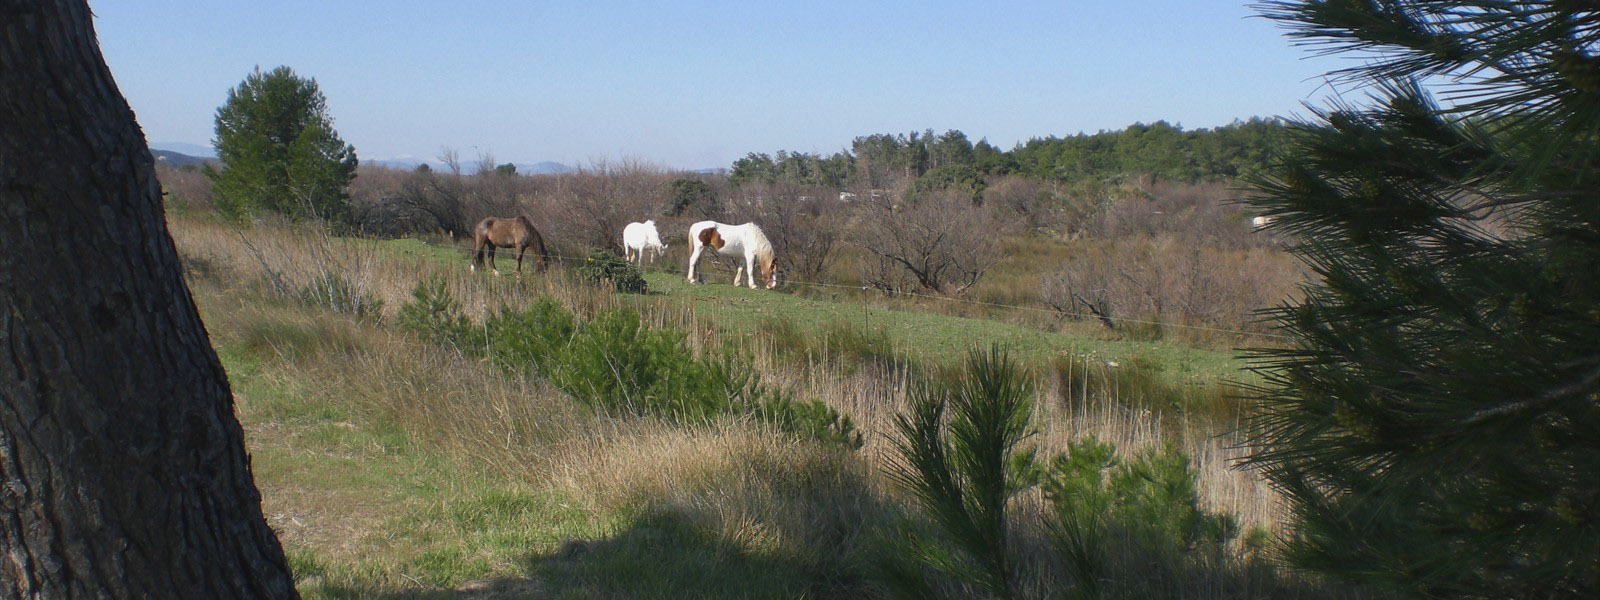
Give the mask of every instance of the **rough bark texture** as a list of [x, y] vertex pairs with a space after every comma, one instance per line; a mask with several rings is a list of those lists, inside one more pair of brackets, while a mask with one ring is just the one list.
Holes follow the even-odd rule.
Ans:
[[0, 396], [0, 598], [280, 598], [296, 596], [280, 544], [264, 520], [227, 382], [183, 280], [176, 251], [167, 231], [151, 154], [99, 51], [88, 6], [79, 0], [0, 0]]

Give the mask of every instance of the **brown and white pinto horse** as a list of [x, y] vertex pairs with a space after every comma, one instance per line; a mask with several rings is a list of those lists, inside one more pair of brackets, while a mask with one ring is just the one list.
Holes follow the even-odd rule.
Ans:
[[530, 248], [534, 249], [537, 269], [543, 271], [546, 267], [546, 261], [548, 254], [541, 236], [526, 217], [519, 216], [509, 219], [490, 217], [479, 222], [474, 230], [475, 246], [471, 269], [476, 272], [483, 261], [485, 249], [487, 249], [489, 267], [496, 275], [500, 274], [494, 264], [496, 248], [514, 248], [517, 253], [517, 273], [520, 277], [524, 251]]
[[703, 251], [708, 248], [717, 254], [744, 259], [744, 264], [736, 273], [733, 284], [739, 286], [740, 276], [744, 275], [749, 288], [757, 289], [754, 276], [758, 265], [762, 272], [766, 289], [776, 288], [778, 274], [772, 245], [760, 228], [753, 223], [730, 225], [709, 221], [702, 221], [691, 226], [688, 237], [692, 250], [688, 268], [688, 282], [697, 284], [696, 267]]

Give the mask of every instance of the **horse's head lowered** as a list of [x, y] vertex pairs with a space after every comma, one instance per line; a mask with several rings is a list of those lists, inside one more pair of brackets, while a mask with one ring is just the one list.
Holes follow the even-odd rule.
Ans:
[[773, 257], [768, 256], [761, 259], [761, 267], [763, 271], [766, 289], [774, 289], [778, 284], [778, 267]]

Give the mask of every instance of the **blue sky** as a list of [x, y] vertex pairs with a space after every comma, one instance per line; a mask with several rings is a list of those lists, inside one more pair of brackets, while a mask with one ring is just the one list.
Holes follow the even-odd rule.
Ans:
[[834, 152], [863, 134], [957, 129], [1005, 148], [1030, 138], [1122, 128], [1132, 123], [1164, 120], [1190, 128], [1222, 126], [1239, 117], [1295, 115], [1332, 93], [1321, 76], [1340, 64], [1293, 47], [1274, 24], [1255, 17], [1245, 2], [1206, 0], [992, 2], [755, 2], [269, 1], [92, 0], [102, 52], [151, 142], [211, 143], [215, 109], [252, 68], [285, 65], [318, 81], [340, 134], [365, 159], [436, 156], [447, 145], [468, 159], [487, 151], [501, 162], [555, 161], [574, 164], [631, 157], [677, 168], [722, 167], [752, 151]]

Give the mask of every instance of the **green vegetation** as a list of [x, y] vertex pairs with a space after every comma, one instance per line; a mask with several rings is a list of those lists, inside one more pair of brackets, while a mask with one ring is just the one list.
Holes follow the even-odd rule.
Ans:
[[686, 214], [702, 216], [707, 216], [719, 212], [715, 205], [715, 194], [707, 183], [699, 179], [685, 178], [680, 177], [673, 180], [669, 183], [668, 204], [665, 215], [675, 217], [682, 216]]
[[542, 376], [583, 404], [609, 415], [636, 414], [662, 417], [673, 423], [703, 425], [723, 417], [752, 416], [779, 429], [857, 447], [862, 443], [849, 418], [818, 401], [796, 402], [784, 390], [763, 384], [750, 362], [725, 349], [715, 356], [696, 357], [683, 333], [667, 328], [643, 328], [638, 311], [628, 308], [609, 309], [582, 323], [550, 298], [542, 298], [524, 309], [502, 307], [479, 328], [471, 325], [440, 282], [420, 282], [413, 292], [413, 301], [403, 306], [397, 323], [405, 330], [473, 356], [484, 356], [510, 373], [526, 376]]
[[1147, 124], [1134, 124], [1120, 131], [1032, 139], [1009, 153], [1016, 163], [1018, 172], [1040, 178], [1069, 182], [1110, 180], [1146, 176], [1165, 181], [1190, 182], [1233, 179], [1258, 173], [1268, 165], [1285, 140], [1285, 126], [1276, 120], [1253, 118], [1249, 120], [1211, 129], [1186, 130], [1163, 121]]
[[1072, 183], [1099, 183], [1144, 177], [1186, 183], [1234, 179], [1262, 172], [1285, 139], [1285, 126], [1277, 120], [1256, 118], [1212, 129], [1185, 130], [1164, 121], [1131, 125], [1123, 130], [1059, 137], [1034, 138], [1006, 152], [982, 140], [972, 144], [962, 132], [952, 130], [936, 136], [932, 130], [902, 134], [876, 134], [855, 138], [849, 151], [826, 156], [799, 152], [753, 153], [732, 163], [729, 179], [735, 185], [782, 182], [837, 189], [853, 183], [865, 188], [891, 188], [896, 180], [916, 180], [921, 187], [941, 189], [958, 185], [980, 198], [984, 189], [982, 175], [1021, 175], [1036, 179]]
[[[288, 552], [302, 594], [309, 598], [456, 597], [457, 591], [480, 590], [511, 598], [539, 590], [560, 597], [660, 595], [679, 597], [783, 597], [861, 594], [860, 548], [851, 531], [878, 519], [872, 495], [841, 462], [854, 454], [833, 444], [822, 445], [756, 430], [698, 427], [679, 433], [645, 418], [620, 421], [561, 409], [564, 402], [446, 348], [388, 333], [378, 324], [356, 322], [350, 315], [306, 307], [291, 298], [252, 297], [245, 304], [207, 287], [198, 294], [233, 386], [267, 511]], [[586, 471], [569, 484], [552, 483], [552, 463]], [[741, 512], [730, 524], [753, 528], [743, 540], [721, 522], [720, 511]], [[660, 460], [664, 466], [630, 466], [644, 460]]]
[[916, 379], [907, 388], [909, 411], [896, 417], [894, 479], [913, 496], [930, 526], [902, 525], [899, 553], [885, 558], [885, 583], [895, 595], [910, 598], [949, 597], [965, 587], [981, 589], [986, 597], [1009, 598], [1022, 596], [1015, 541], [1011, 539], [1013, 497], [1039, 484], [1049, 507], [1045, 522], [1053, 546], [1069, 573], [1073, 598], [1182, 596], [1172, 587], [1184, 567], [1225, 568], [1228, 545], [1239, 534], [1236, 520], [1201, 508], [1196, 474], [1182, 451], [1169, 447], [1145, 450], [1128, 460], [1117, 459], [1114, 446], [1090, 436], [1070, 442], [1068, 450], [1046, 461], [1037, 460], [1037, 449], [1022, 444], [1034, 431], [1031, 380], [1003, 351], [971, 352], [962, 371], [944, 380]]
[[333, 128], [324, 97], [314, 79], [301, 78], [284, 65], [263, 74], [258, 67], [235, 88], [229, 89], [225, 104], [216, 111], [216, 149], [223, 166], [220, 173], [207, 165], [206, 172], [213, 184], [214, 205], [224, 216], [244, 220], [262, 213], [276, 213], [296, 217], [321, 219], [339, 225], [349, 225], [350, 211], [346, 188], [354, 177], [358, 161], [353, 147], [344, 143]]
[[637, 265], [611, 252], [593, 251], [580, 262], [574, 269], [579, 278], [591, 285], [606, 287], [620, 293], [646, 294], [649, 290], [648, 285]]
[[[1292, 250], [1320, 276], [1303, 300], [1277, 310], [1274, 318], [1299, 341], [1293, 348], [1258, 351], [1255, 359], [1266, 380], [1250, 436], [1259, 449], [1251, 460], [1288, 494], [1296, 518], [1284, 555], [1299, 567], [1420, 597], [1589, 597], [1600, 585], [1600, 317], [1600, 204], [1595, 198], [1600, 116], [1594, 45], [1600, 31], [1592, 13], [1562, 3], [1442, 2], [1293, 2], [1268, 2], [1267, 14], [1307, 42], [1363, 58], [1347, 75], [1378, 90], [1376, 106], [1323, 111], [1316, 122], [1299, 124], [1295, 148], [1260, 184], [1256, 204], [1298, 239]], [[1430, 78], [1453, 101], [1442, 107], [1414, 78]]]
[[973, 352], [959, 381], [941, 383], [918, 378], [907, 389], [910, 413], [897, 416], [895, 446], [899, 458], [893, 477], [910, 492], [941, 534], [935, 542], [910, 530], [903, 557], [891, 557], [887, 567], [897, 595], [910, 598], [927, 598], [935, 585], [920, 575], [922, 565], [930, 566], [942, 575], [982, 588], [992, 597], [1006, 599], [1017, 597], [1006, 504], [1023, 486], [1015, 466], [1032, 463], [1032, 452], [1020, 452], [1018, 446], [1028, 434], [1032, 395], [1028, 380], [1006, 354], [994, 348], [986, 353]]
[[1107, 550], [1115, 547], [1132, 548], [1169, 568], [1197, 560], [1203, 562], [1225, 553], [1228, 545], [1239, 533], [1235, 519], [1201, 509], [1196, 476], [1185, 453], [1173, 447], [1143, 451], [1127, 461], [1117, 459], [1114, 446], [1089, 436], [1071, 443], [1067, 452], [1056, 455], [1042, 471], [1043, 487], [1051, 505], [1053, 520], [1048, 522], [1054, 544], [1075, 580], [1074, 597], [1099, 598], [1116, 588], [1115, 597], [1142, 587], [1146, 583], [1136, 574], [1118, 571], [1128, 565], [1118, 565]]
[[960, 317], [913, 310], [890, 308], [862, 299], [843, 298], [838, 301], [712, 284], [690, 285], [680, 276], [663, 273], [648, 273], [651, 286], [665, 297], [639, 298], [639, 302], [671, 302], [694, 307], [697, 313], [735, 336], [763, 335], [762, 324], [777, 318], [807, 324], [808, 331], [825, 333], [837, 329], [849, 329], [869, 338], [886, 338], [890, 346], [914, 359], [940, 365], [958, 364], [972, 345], [1003, 344], [1022, 362], [1040, 368], [1061, 359], [1090, 360], [1098, 370], [1105, 368], [1107, 362], [1146, 368], [1158, 383], [1179, 390], [1207, 386], [1238, 375], [1241, 364], [1231, 353], [1193, 348], [1169, 342], [1105, 340], [1084, 336], [1066, 335], [990, 319]]

